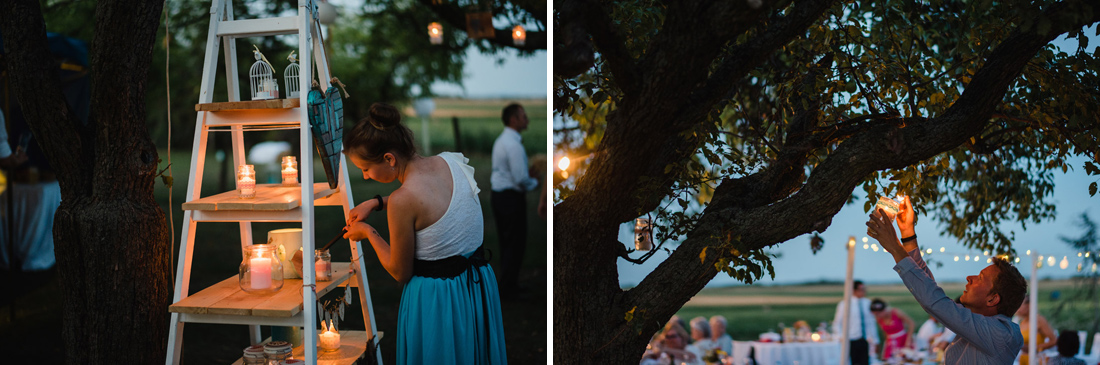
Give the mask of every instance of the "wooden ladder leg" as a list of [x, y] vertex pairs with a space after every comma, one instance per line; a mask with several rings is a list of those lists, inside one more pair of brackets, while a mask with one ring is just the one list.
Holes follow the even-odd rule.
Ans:
[[[373, 306], [366, 274], [365, 262], [362, 255], [364, 251], [361, 241], [349, 242], [352, 260], [351, 265], [356, 274], [347, 280], [356, 280], [359, 288], [358, 294], [368, 340], [374, 342], [376, 351], [375, 356], [378, 364], [382, 364], [381, 352], [378, 346], [376, 321], [373, 312]], [[341, 202], [344, 211], [345, 219], [349, 218], [350, 210], [354, 205], [350, 191], [349, 176], [345, 157], [342, 153], [339, 159], [340, 163], [339, 172], [339, 191], [343, 193], [343, 198]]]

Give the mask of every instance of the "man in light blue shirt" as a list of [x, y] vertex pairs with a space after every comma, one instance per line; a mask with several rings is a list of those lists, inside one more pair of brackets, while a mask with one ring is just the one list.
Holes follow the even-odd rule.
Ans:
[[894, 269], [925, 311], [956, 333], [956, 337], [945, 353], [945, 364], [1012, 364], [1024, 341], [1018, 325], [1011, 321], [1011, 316], [1021, 305], [1027, 289], [1027, 282], [1017, 269], [1004, 260], [997, 258], [977, 275], [969, 276], [964, 292], [957, 303], [947, 296], [937, 284], [923, 259], [916, 241], [914, 211], [908, 197], [904, 197], [896, 219], [902, 238], [900, 242], [893, 228], [892, 220], [882, 209], [876, 209], [867, 223], [869, 235], [879, 241], [880, 245], [893, 256], [896, 263]]
[[527, 229], [526, 192], [536, 189], [540, 182], [533, 177], [537, 174], [528, 165], [527, 155], [521, 142], [520, 132], [526, 130], [529, 122], [523, 106], [513, 103], [503, 109], [502, 118], [505, 128], [494, 143], [492, 151], [492, 170], [490, 178], [491, 190], [491, 205], [493, 210], [501, 253], [501, 273], [498, 280], [501, 299], [515, 299], [521, 294], [518, 279], [526, 244]]

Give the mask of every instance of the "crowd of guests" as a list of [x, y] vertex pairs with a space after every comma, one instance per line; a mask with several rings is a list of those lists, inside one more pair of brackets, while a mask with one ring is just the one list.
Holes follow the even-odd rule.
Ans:
[[[696, 365], [704, 364], [704, 356], [718, 356], [731, 353], [732, 347], [732, 339], [726, 331], [727, 327], [727, 319], [719, 314], [708, 319], [701, 316], [693, 318], [688, 324], [680, 316], [673, 316], [666, 324], [661, 331], [654, 336], [641, 360], [641, 365], [681, 364]], [[686, 328], [690, 328], [690, 333]]]

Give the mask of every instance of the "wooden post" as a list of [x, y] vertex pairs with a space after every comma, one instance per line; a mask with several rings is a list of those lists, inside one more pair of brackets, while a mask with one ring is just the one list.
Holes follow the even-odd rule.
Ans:
[[461, 141], [460, 131], [459, 124], [459, 120], [456, 116], [452, 116], [452, 123], [454, 136], [455, 148], [455, 152], [462, 152]]
[[1037, 272], [1038, 264], [1041, 260], [1036, 258], [1040, 257], [1038, 253], [1033, 251], [1031, 255], [1031, 274], [1029, 292], [1029, 339], [1028, 346], [1029, 364], [1037, 364], [1037, 310], [1037, 295], [1038, 287]]
[[855, 252], [855, 237], [850, 235], [847, 245], [848, 257], [844, 293], [842, 318], [843, 322], [841, 332], [838, 336], [841, 343], [841, 355], [840, 364], [847, 364], [849, 359], [849, 350], [850, 342], [848, 339], [848, 335], [850, 327], [850, 314], [851, 298], [853, 294], [853, 275]]

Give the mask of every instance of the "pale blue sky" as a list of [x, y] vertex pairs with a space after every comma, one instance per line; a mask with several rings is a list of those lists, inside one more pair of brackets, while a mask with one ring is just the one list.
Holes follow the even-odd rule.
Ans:
[[[846, 257], [845, 244], [850, 236], [858, 237], [854, 273], [856, 279], [871, 283], [900, 283], [899, 277], [892, 269], [894, 262], [890, 255], [881, 249], [877, 252], [862, 248], [866, 229], [867, 213], [863, 213], [863, 201], [854, 204], [846, 206], [833, 218], [832, 225], [820, 235], [825, 239], [825, 247], [814, 256], [809, 249], [809, 237], [804, 235], [778, 245], [773, 251], [782, 253], [782, 257], [773, 261], [776, 275], [774, 280], [766, 278], [756, 283], [766, 285], [811, 282], [822, 280], [843, 281], [846, 273]], [[1028, 224], [1026, 230], [1019, 224], [1003, 224], [1002, 227], [1015, 232], [1014, 246], [1021, 256], [1029, 249], [1047, 255], [1056, 255], [1056, 264], [1068, 255], [1069, 269], [1045, 266], [1037, 272], [1040, 278], [1066, 278], [1076, 274], [1076, 265], [1080, 260], [1074, 251], [1060, 240], [1060, 236], [1077, 237], [1083, 233], [1075, 224], [1082, 212], [1089, 212], [1092, 219], [1100, 221], [1100, 194], [1091, 198], [1088, 193], [1088, 185], [1100, 177], [1087, 175], [1082, 168], [1084, 157], [1070, 160], [1073, 169], [1066, 173], [1055, 173], [1055, 191], [1050, 199], [1057, 208], [1057, 219], [1036, 224]], [[918, 219], [917, 232], [922, 246], [933, 248], [932, 259], [943, 259], [943, 267], [931, 269], [939, 281], [962, 281], [968, 275], [973, 275], [988, 265], [985, 260], [964, 262], [965, 254], [981, 254], [964, 248], [952, 238], [941, 236], [940, 229], [930, 217], [922, 217], [923, 221]], [[634, 286], [669, 255], [660, 251], [643, 265], [635, 265], [619, 258], [618, 265], [621, 286]], [[633, 247], [633, 222], [620, 227], [619, 240]], [[707, 286], [714, 287], [740, 284], [720, 272]], [[1077, 48], [1077, 39], [1067, 40], [1063, 38], [1055, 42], [1063, 51], [1071, 52]], [[1093, 52], [1100, 41], [1095, 35], [1095, 25], [1084, 32], [1091, 37], [1088, 52]], [[1023, 261], [1018, 266], [1025, 277], [1030, 277], [1030, 268]], [[954, 255], [938, 254], [941, 246], [948, 253], [960, 253], [960, 261], [954, 261]], [[862, 191], [857, 191], [856, 196], [863, 196]], [[868, 244], [875, 243], [874, 239], [869, 239]]]

